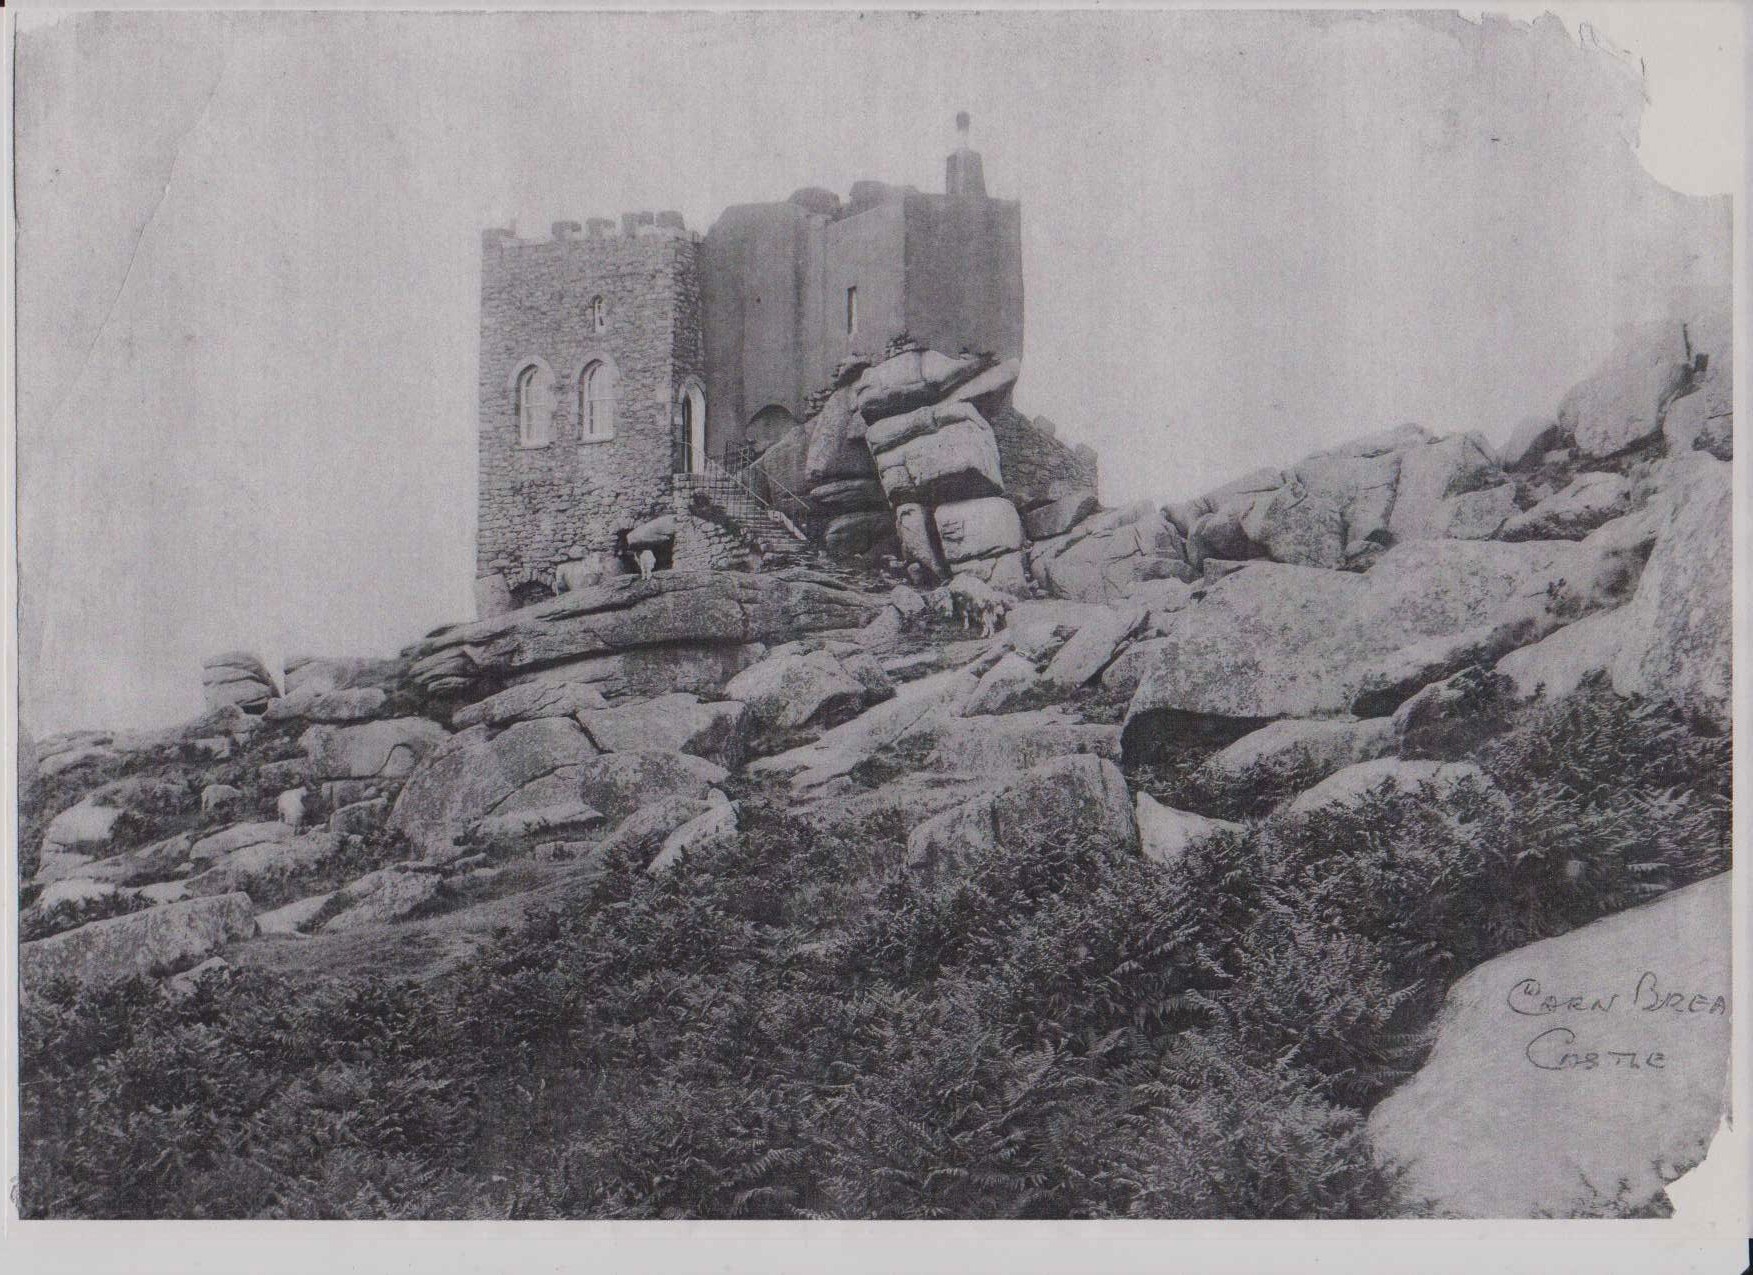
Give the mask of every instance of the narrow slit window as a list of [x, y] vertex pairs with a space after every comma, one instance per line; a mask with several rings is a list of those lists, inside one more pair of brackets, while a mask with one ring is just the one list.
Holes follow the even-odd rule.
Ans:
[[846, 331], [849, 336], [856, 334], [858, 322], [857, 289], [855, 285], [846, 289]]

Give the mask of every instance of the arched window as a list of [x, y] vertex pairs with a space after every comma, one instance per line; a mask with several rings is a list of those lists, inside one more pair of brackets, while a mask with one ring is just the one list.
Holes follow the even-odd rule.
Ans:
[[526, 447], [546, 446], [550, 440], [552, 413], [551, 387], [541, 364], [532, 363], [521, 370], [515, 379], [514, 402], [520, 445]]
[[616, 373], [612, 364], [601, 360], [588, 363], [580, 375], [578, 385], [578, 409], [583, 442], [594, 442], [607, 440], [614, 437], [616, 408]]
[[589, 318], [591, 326], [594, 332], [601, 333], [606, 330], [606, 300], [600, 295], [596, 295], [589, 304]]

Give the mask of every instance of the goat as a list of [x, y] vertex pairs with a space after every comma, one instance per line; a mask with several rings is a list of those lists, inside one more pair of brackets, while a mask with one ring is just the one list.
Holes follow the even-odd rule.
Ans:
[[947, 589], [955, 618], [971, 631], [978, 629], [982, 637], [991, 637], [1001, 628], [1009, 609], [1009, 600], [1000, 592], [978, 577], [963, 575], [954, 578]]

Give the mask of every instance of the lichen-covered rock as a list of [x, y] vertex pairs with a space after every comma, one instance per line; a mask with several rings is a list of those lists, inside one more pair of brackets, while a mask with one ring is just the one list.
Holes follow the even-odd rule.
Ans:
[[1478, 539], [1493, 533], [1514, 511], [1513, 493], [1482, 434], [1472, 432], [1450, 436], [1399, 452], [1400, 464], [1388, 530], [1396, 544], [1422, 539], [1443, 537]]
[[1142, 605], [1130, 603], [1103, 611], [1081, 626], [1053, 657], [1043, 672], [1045, 683], [1063, 693], [1069, 693], [1097, 678], [1114, 659], [1123, 646], [1143, 629], [1149, 614]]
[[1594, 559], [1597, 546], [1559, 542], [1518, 543], [1430, 540], [1395, 547], [1364, 575], [1256, 561], [1208, 586], [1204, 600], [1167, 616], [1167, 636], [1149, 645], [1154, 657], [1129, 704], [1124, 734], [1127, 760], [1145, 759], [1168, 740], [1190, 735], [1229, 743], [1275, 719], [1332, 717], [1350, 713], [1360, 682], [1374, 662], [1423, 639], [1444, 638], [1518, 612], [1527, 597], [1543, 597], [1548, 586]]
[[935, 722], [957, 713], [977, 684], [975, 676], [959, 670], [947, 670], [898, 686], [895, 697], [826, 732], [819, 740], [749, 764], [748, 773], [788, 778], [795, 790], [813, 789], [839, 778], [901, 740]]
[[451, 737], [410, 775], [392, 810], [389, 827], [405, 835], [418, 854], [430, 861], [454, 856], [456, 839], [486, 816], [545, 807], [579, 797], [583, 766], [598, 755], [588, 735], [573, 721], [562, 718], [545, 718], [517, 723], [490, 739], [486, 727], [477, 726]]
[[303, 720], [320, 723], [351, 723], [370, 719], [381, 710], [387, 698], [384, 691], [377, 687], [357, 687], [326, 691], [304, 690], [270, 701], [263, 715], [268, 720]]
[[204, 661], [202, 673], [203, 697], [209, 709], [236, 706], [250, 712], [261, 712], [277, 693], [273, 677], [259, 658], [249, 652], [231, 651], [209, 657]]
[[878, 665], [874, 670], [880, 681], [871, 679], [863, 662], [856, 666], [867, 674], [861, 679], [836, 654], [822, 650], [769, 656], [737, 676], [725, 687], [725, 695], [747, 705], [758, 749], [788, 738], [805, 729], [827, 729], [838, 725], [895, 693]]
[[952, 403], [920, 408], [905, 414], [876, 421], [866, 430], [866, 441], [877, 463], [879, 479], [892, 504], [919, 503], [934, 505], [998, 495], [1004, 491], [997, 443], [991, 427], [971, 403]]
[[98, 732], [77, 732], [71, 734], [47, 737], [37, 745], [37, 774], [46, 779], [119, 756], [121, 750], [115, 747], [113, 736]]
[[1029, 853], [1050, 845], [1064, 850], [1083, 840], [1117, 857], [1140, 853], [1139, 827], [1124, 777], [1112, 762], [1086, 754], [1053, 757], [1034, 765], [991, 794], [971, 800], [922, 823], [908, 836], [907, 870], [930, 877], [945, 871], [968, 853], [999, 848], [1015, 853]]
[[734, 841], [739, 827], [738, 813], [734, 804], [726, 800], [708, 803], [708, 809], [675, 829], [667, 836], [657, 854], [647, 866], [648, 873], [657, 874], [670, 868], [691, 853], [698, 853], [705, 848]]
[[[238, 823], [207, 834], [187, 838], [181, 857], [201, 869], [225, 859], [235, 852], [257, 845], [279, 844], [295, 838], [297, 833], [282, 822], [276, 820]], [[164, 846], [162, 854], [172, 852], [175, 839], [170, 839]]]
[[318, 781], [353, 779], [397, 778], [408, 774], [448, 737], [444, 728], [426, 718], [397, 718], [348, 726], [312, 726], [298, 740], [309, 762], [311, 778]]
[[1241, 825], [1162, 805], [1146, 793], [1140, 792], [1136, 796], [1135, 811], [1142, 852], [1146, 858], [1158, 863], [1168, 864], [1178, 861], [1194, 845], [1224, 833], [1240, 830]]
[[325, 861], [334, 858], [339, 848], [338, 838], [328, 832], [314, 832], [304, 835], [251, 841], [211, 861], [211, 865], [183, 882], [188, 896], [195, 897], [242, 892], [259, 902], [274, 897], [284, 897], [289, 885], [315, 872]]
[[1463, 787], [1473, 786], [1483, 793], [1496, 792], [1495, 788], [1481, 769], [1471, 762], [1447, 762], [1384, 757], [1343, 768], [1297, 796], [1286, 808], [1291, 815], [1307, 815], [1313, 812], [1355, 806], [1376, 792], [1416, 793], [1429, 785], [1435, 801], [1448, 806]]
[[605, 816], [581, 800], [572, 799], [545, 806], [523, 808], [510, 813], [490, 815], [478, 822], [472, 830], [475, 835], [488, 841], [507, 838], [538, 844], [579, 840], [596, 832], [605, 824]]
[[1115, 726], [1083, 722], [1059, 706], [987, 717], [963, 715], [923, 721], [908, 734], [906, 742], [911, 749], [928, 749], [917, 768], [928, 771], [1000, 779], [1059, 755], [1085, 754], [1116, 761], [1120, 758], [1119, 731]]
[[[715, 651], [738, 651], [752, 644], [790, 640], [803, 633], [856, 628], [884, 604], [881, 598], [854, 591], [826, 577], [795, 569], [768, 574], [666, 571], [642, 581], [638, 576], [622, 577], [493, 619], [439, 630], [411, 649], [411, 678], [428, 693], [458, 695], [555, 666], [583, 666], [595, 657], [665, 656], [680, 650], [702, 660]], [[676, 684], [672, 662], [658, 661], [669, 683], [656, 690], [700, 690], [700, 686]], [[604, 684], [604, 675], [569, 678]], [[747, 663], [724, 672], [719, 685]]]
[[1664, 433], [1668, 440], [1669, 455], [1680, 454], [1689, 449], [1705, 451], [1720, 460], [1731, 460], [1733, 452], [1733, 420], [1732, 403], [1724, 386], [1721, 397], [1703, 393], [1688, 394], [1669, 405], [1664, 417]]
[[435, 873], [391, 867], [369, 873], [351, 882], [336, 893], [344, 907], [317, 928], [324, 933], [345, 931], [369, 924], [391, 922], [405, 918], [430, 906], [443, 892], [443, 880]]
[[31, 880], [39, 883], [53, 882], [59, 880], [96, 875], [93, 856], [83, 853], [45, 849], [39, 853], [36, 870]]
[[852, 403], [868, 424], [941, 401], [958, 387], [968, 382], [991, 366], [991, 360], [972, 356], [954, 358], [931, 350], [915, 350], [897, 354], [869, 368], [851, 390]]
[[801, 484], [786, 484], [794, 490], [807, 491], [814, 499], [814, 488], [849, 480], [875, 480], [875, 464], [865, 441], [865, 420], [854, 408], [851, 386], [835, 391], [805, 428], [808, 441], [803, 463]]
[[644, 866], [658, 853], [671, 833], [709, 810], [712, 804], [707, 798], [672, 796], [654, 800], [627, 815], [601, 843], [600, 850], [605, 863], [623, 858]]
[[256, 931], [249, 897], [235, 893], [168, 904], [81, 926], [42, 940], [21, 944], [18, 950], [21, 994], [27, 998], [54, 977], [69, 977], [82, 984], [96, 986], [120, 981], [135, 975], [155, 976], [185, 969], [220, 950], [233, 941], [249, 937]]
[[741, 764], [746, 745], [748, 708], [736, 701], [704, 703], [692, 694], [677, 693], [612, 708], [580, 711], [576, 718], [601, 752], [660, 750], [688, 753], [733, 769]]
[[118, 829], [118, 825], [126, 822], [126, 813], [118, 807], [99, 804], [89, 798], [55, 815], [44, 830], [42, 845], [44, 853], [97, 853], [107, 848]]
[[882, 484], [874, 479], [846, 479], [819, 484], [810, 491], [809, 500], [815, 510], [825, 513], [839, 513], [887, 510], [888, 505]]
[[1032, 595], [1024, 554], [1020, 549], [992, 556], [972, 559], [954, 564], [952, 581], [977, 581], [988, 586], [996, 593], [1009, 598], [1026, 598]]
[[382, 687], [399, 673], [398, 661], [347, 657], [321, 657], [302, 655], [286, 659], [283, 687], [284, 697], [289, 699], [302, 695], [314, 696], [342, 690], [373, 686]]
[[1680, 456], [1691, 450], [1703, 450], [1721, 461], [1732, 459], [1733, 397], [1733, 325], [1725, 299], [1717, 311], [1697, 316], [1686, 328], [1688, 354], [1694, 363], [1689, 390], [1669, 403], [1664, 414], [1663, 428], [1668, 456]]
[[613, 752], [589, 759], [578, 767], [577, 791], [586, 802], [617, 822], [646, 804], [675, 796], [700, 799], [728, 778], [728, 772], [712, 762], [685, 754], [659, 751]]
[[1075, 491], [1026, 510], [1022, 515], [1025, 534], [1029, 540], [1036, 541], [1064, 535], [1098, 510], [1099, 504], [1095, 491]]
[[259, 914], [256, 919], [260, 934], [267, 935], [285, 935], [303, 937], [303, 930], [325, 907], [333, 896], [333, 891], [300, 899], [273, 910]]
[[1396, 733], [1392, 718], [1384, 717], [1359, 720], [1280, 720], [1242, 737], [1208, 759], [1202, 769], [1209, 782], [1231, 784], [1253, 779], [1275, 785], [1293, 777], [1311, 785], [1348, 766], [1390, 755], [1396, 746]]
[[1159, 508], [1146, 502], [1087, 517], [1065, 536], [1035, 543], [1027, 554], [1027, 572], [1050, 596], [1093, 602], [1117, 602], [1136, 581], [1167, 578], [1193, 579], [1195, 574], [1187, 562], [1185, 544], [1179, 532]]
[[940, 581], [948, 577], [949, 571], [935, 537], [935, 531], [930, 512], [920, 503], [904, 503], [897, 506], [894, 513], [894, 526], [903, 561], [919, 564], [928, 573], [931, 581]]
[[1600, 368], [1568, 393], [1559, 407], [1558, 422], [1562, 434], [1573, 442], [1581, 456], [1608, 458], [1649, 440], [1661, 432], [1665, 407], [1688, 387], [1692, 371], [1675, 347], [1679, 323], [1644, 325], [1629, 331]]
[[1732, 623], [1732, 491], [1729, 464], [1694, 451], [1680, 461], [1672, 462], [1675, 489], [1633, 598], [1624, 609], [1625, 635], [1611, 667], [1614, 690], [1686, 707], [1726, 728], [1731, 715]]
[[1448, 992], [1428, 1059], [1417, 1075], [1378, 1103], [1369, 1118], [1370, 1139], [1382, 1158], [1404, 1170], [1407, 1198], [1431, 1201], [1439, 1215], [1479, 1218], [1632, 1215], [1664, 1202], [1664, 1185], [1701, 1161], [1727, 1107], [1731, 1034], [1731, 876], [1727, 872], [1654, 901], [1493, 959], [1462, 977]]
[[1587, 472], [1579, 475], [1566, 487], [1540, 501], [1531, 508], [1511, 516], [1496, 534], [1503, 540], [1554, 539], [1578, 539], [1629, 510], [1632, 495], [1630, 483], [1622, 476], [1608, 472]]
[[1541, 640], [1509, 652], [1497, 661], [1493, 671], [1505, 679], [1514, 697], [1524, 701], [1540, 695], [1552, 702], [1576, 691], [1588, 679], [1605, 673], [1611, 668], [1626, 630], [1625, 618], [1612, 610], [1585, 617], [1561, 628]]
[[1007, 714], [1036, 708], [1057, 697], [1053, 689], [1046, 684], [1033, 664], [1018, 654], [1007, 653], [981, 675], [978, 684], [962, 709], [963, 716]]
[[1557, 421], [1549, 417], [1527, 417], [1522, 420], [1499, 450], [1498, 459], [1503, 469], [1510, 471], [1519, 471], [1534, 468], [1548, 452], [1558, 445], [1561, 437]]
[[517, 686], [456, 710], [450, 721], [459, 730], [481, 724], [497, 729], [522, 721], [553, 717], [571, 717], [580, 712], [608, 708], [608, 702], [596, 685], [588, 682], [543, 682], [538, 681]]
[[332, 811], [328, 823], [329, 832], [340, 835], [363, 835], [381, 826], [386, 822], [389, 812], [389, 800], [384, 797], [373, 797], [341, 806]]
[[1344, 508], [1332, 497], [1320, 491], [1311, 491], [1303, 481], [1294, 478], [1289, 484], [1255, 501], [1241, 518], [1239, 528], [1249, 545], [1256, 546], [1274, 561], [1332, 568], [1345, 560], [1346, 532]]
[[1023, 541], [1020, 519], [1013, 504], [1001, 497], [993, 496], [941, 505], [934, 510], [934, 519], [944, 557], [953, 571], [960, 565], [976, 559], [994, 558], [1021, 549]]

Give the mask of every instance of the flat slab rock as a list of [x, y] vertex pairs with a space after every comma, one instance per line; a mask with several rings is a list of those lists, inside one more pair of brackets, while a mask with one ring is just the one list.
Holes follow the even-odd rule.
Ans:
[[1145, 760], [1167, 739], [1204, 733], [1225, 744], [1280, 717], [1317, 718], [1349, 713], [1358, 680], [1371, 663], [1423, 639], [1454, 634], [1491, 622], [1556, 578], [1581, 576], [1592, 549], [1580, 543], [1543, 541], [1516, 543], [1428, 540], [1400, 546], [1386, 553], [1368, 574], [1358, 574], [1256, 561], [1209, 586], [1203, 599], [1165, 617], [1166, 637], [1146, 644], [1152, 654], [1128, 708], [1125, 730], [1126, 757]]
[[785, 641], [805, 632], [857, 627], [883, 603], [879, 597], [855, 592], [825, 577], [798, 570], [773, 574], [665, 571], [647, 580], [625, 576], [502, 616], [439, 630], [410, 649], [412, 679], [427, 693], [462, 694], [475, 687], [554, 664], [675, 643], [741, 644]]
[[89, 986], [119, 981], [137, 974], [154, 975], [185, 969], [225, 947], [231, 941], [252, 936], [256, 928], [250, 898], [240, 892], [168, 904], [82, 926], [38, 941], [22, 944], [19, 949], [20, 988], [27, 995], [57, 976], [69, 976]]
[[1561, 936], [1516, 950], [1476, 968], [1449, 991], [1430, 1058], [1416, 1076], [1377, 1105], [1368, 1122], [1377, 1152], [1407, 1168], [1408, 1197], [1432, 1201], [1440, 1213], [1464, 1217], [1596, 1216], [1663, 1203], [1665, 1184], [1701, 1160], [1726, 1108], [1731, 1024], [1731, 875], [1726, 873]]

